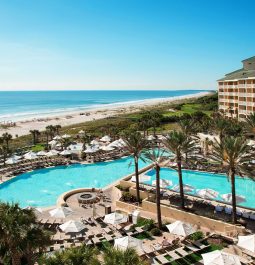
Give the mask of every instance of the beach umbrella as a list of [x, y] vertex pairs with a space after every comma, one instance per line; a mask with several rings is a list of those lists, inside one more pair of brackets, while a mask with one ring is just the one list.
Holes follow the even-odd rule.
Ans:
[[142, 240], [140, 240], [130, 236], [126, 236], [124, 237], [118, 238], [114, 240], [114, 247], [120, 250], [121, 250], [125, 251], [126, 249], [131, 248], [138, 250], [139, 248], [142, 252], [143, 251], [142, 244]]
[[234, 255], [233, 255], [222, 251], [216, 250], [211, 252], [203, 254], [202, 253], [203, 263], [205, 265], [242, 265], [238, 256]]
[[61, 140], [62, 139], [61, 136], [57, 135], [52, 139], [55, 140]]
[[47, 154], [47, 152], [46, 152], [42, 150], [43, 151], [40, 151], [36, 154], [39, 156], [46, 156]]
[[64, 134], [64, 136], [63, 134], [61, 138], [66, 139], [66, 138], [70, 138], [71, 136], [67, 134]]
[[81, 130], [77, 133], [80, 134], [85, 134], [85, 131], [83, 130]]
[[238, 241], [237, 246], [239, 246], [254, 253], [255, 253], [255, 236], [254, 234], [252, 235], [242, 236], [238, 236]]
[[50, 216], [57, 218], [64, 218], [72, 214], [74, 212], [68, 207], [59, 207], [54, 209], [50, 211], [49, 212]]
[[84, 224], [82, 222], [78, 221], [71, 220], [69, 221], [68, 221], [58, 227], [64, 232], [67, 233], [78, 233], [86, 228]]
[[[194, 187], [190, 185], [186, 184], [184, 184], [183, 187], [184, 192], [190, 192], [194, 190]], [[180, 190], [180, 186], [179, 185], [175, 185], [173, 188], [174, 191], [179, 192]]]
[[99, 145], [99, 142], [97, 140], [93, 140], [89, 143], [92, 145]]
[[84, 150], [84, 153], [94, 153], [100, 150], [99, 149], [97, 146], [89, 146], [89, 148], [88, 146], [86, 150]]
[[38, 157], [37, 154], [31, 151], [31, 152], [26, 153], [24, 156], [25, 159], [30, 159], [28, 160], [36, 159]]
[[[221, 197], [224, 201], [228, 203], [232, 203], [232, 194], [230, 193], [226, 194], [221, 195]], [[246, 198], [244, 196], [240, 195], [236, 195], [236, 203], [239, 203], [237, 204], [241, 203], [246, 202]]]
[[[160, 186], [161, 188], [165, 188], [169, 186], [172, 186], [173, 184], [171, 180], [161, 179], [160, 180]], [[153, 186], [156, 186], [156, 180], [153, 180], [152, 183]]]
[[[116, 140], [109, 144], [110, 147], [118, 148], [122, 148], [124, 145], [120, 140]], [[125, 143], [124, 140], [123, 142]]]
[[105, 142], [110, 142], [111, 140], [110, 136], [106, 135], [104, 136], [100, 139], [100, 141]]
[[14, 155], [10, 158], [14, 158], [14, 159], [18, 160], [22, 159], [22, 156]]
[[[150, 181], [151, 180], [151, 176], [145, 175], [139, 175], [139, 182], [143, 182]], [[136, 182], [136, 176], [132, 176], [131, 180], [132, 182]]]
[[58, 155], [60, 153], [56, 150], [51, 150], [45, 154], [47, 155], [45, 156], [48, 156], [49, 157]]
[[114, 148], [108, 145], [106, 146], [101, 146], [100, 149], [104, 151], [110, 151], [114, 150]]
[[126, 223], [128, 219], [127, 215], [124, 215], [120, 213], [115, 212], [107, 215], [106, 214], [103, 221], [106, 223], [111, 224], [117, 224]]
[[219, 193], [216, 191], [212, 189], [199, 189], [201, 190], [197, 190], [196, 194], [200, 197], [204, 198], [205, 199], [215, 199], [218, 195]]
[[10, 164], [9, 165], [11, 164], [15, 164], [19, 162], [19, 160], [12, 157], [6, 160], [6, 164]]
[[55, 140], [53, 140], [48, 143], [52, 146], [53, 146], [57, 144], [58, 142]]
[[153, 135], [149, 135], [147, 138], [147, 140], [152, 141], [156, 139]]
[[193, 227], [190, 224], [179, 221], [177, 221], [171, 224], [167, 225], [166, 226], [170, 233], [185, 237], [194, 233], [195, 233], [195, 231]]
[[65, 156], [71, 155], [71, 152], [67, 150], [62, 150], [64, 151], [60, 152], [60, 155]]

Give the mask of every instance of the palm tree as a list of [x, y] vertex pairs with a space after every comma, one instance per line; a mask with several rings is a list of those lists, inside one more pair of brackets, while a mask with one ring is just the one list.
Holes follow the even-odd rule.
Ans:
[[182, 165], [183, 157], [186, 156], [195, 150], [195, 140], [181, 132], [175, 131], [171, 131], [168, 135], [164, 141], [164, 144], [167, 149], [174, 154], [175, 154], [175, 158], [177, 163], [179, 180], [180, 193], [181, 201], [181, 208], [183, 209], [185, 208], [184, 195], [183, 187], [182, 170]]
[[197, 131], [196, 124], [195, 120], [191, 118], [192, 119], [183, 119], [178, 122], [179, 125], [183, 133], [185, 133], [187, 135], [192, 135], [196, 133]]
[[82, 146], [82, 147], [83, 152], [86, 148], [86, 144], [89, 144], [92, 138], [90, 134], [84, 133], [80, 138], [81, 141], [83, 145]]
[[125, 134], [124, 139], [126, 146], [125, 146], [129, 152], [133, 156], [134, 160], [135, 169], [136, 183], [136, 191], [137, 195], [136, 196], [138, 205], [140, 202], [139, 182], [139, 159], [143, 150], [147, 147], [148, 147], [148, 142], [140, 133], [135, 131], [136, 132], [132, 132], [128, 135], [126, 135]]
[[147, 130], [149, 128], [149, 124], [148, 120], [141, 118], [138, 123], [138, 127], [140, 131], [141, 130], [143, 131], [143, 135], [145, 138]]
[[7, 147], [5, 145], [1, 144], [1, 141], [0, 142], [1, 146], [0, 144], [0, 154], [2, 155], [3, 159], [4, 166], [7, 165], [5, 164], [8, 152]]
[[32, 134], [33, 141], [33, 145], [35, 145], [36, 144], [38, 140], [38, 135], [39, 137], [40, 133], [38, 130], [30, 130], [31, 136]]
[[70, 143], [71, 142], [69, 138], [61, 138], [60, 141], [62, 149], [64, 149], [65, 150]]
[[12, 135], [6, 132], [6, 134], [5, 132], [2, 136], [4, 142], [5, 142], [7, 149], [8, 151], [9, 149], [9, 143], [12, 138]]
[[154, 168], [156, 172], [156, 198], [157, 212], [157, 216], [158, 226], [160, 230], [162, 227], [161, 211], [160, 202], [160, 168], [162, 163], [166, 161], [166, 159], [164, 155], [165, 151], [162, 149], [157, 148], [155, 149], [149, 150], [144, 153], [144, 159], [147, 161], [152, 163]]
[[54, 126], [56, 134], [59, 135], [59, 130], [62, 128], [61, 125], [56, 125]]
[[251, 133], [251, 134], [255, 135], [255, 113], [254, 113], [250, 114], [250, 115], [246, 117], [245, 121], [245, 125], [247, 132]]
[[220, 119], [215, 119], [214, 126], [216, 133], [220, 134], [219, 135], [219, 138], [221, 142], [224, 137], [225, 132], [228, 126], [228, 121], [224, 118], [218, 118]]
[[233, 207], [232, 216], [232, 220], [234, 224], [237, 222], [236, 211], [236, 201], [235, 180], [235, 176], [238, 175], [242, 177], [246, 176], [253, 179], [255, 178], [251, 174], [251, 170], [248, 163], [252, 160], [251, 147], [247, 144], [247, 140], [243, 137], [239, 137], [225, 136], [221, 142], [216, 141], [213, 145], [213, 152], [211, 158], [216, 162], [220, 162], [221, 167], [225, 168], [227, 172], [227, 176], [230, 180], [231, 184], [232, 202], [232, 209]]
[[41, 229], [39, 234], [38, 232], [40, 228], [36, 221], [36, 217], [32, 209], [22, 209], [17, 205], [19, 204], [0, 203], [0, 246], [4, 247], [9, 251], [5, 254], [10, 256], [12, 261], [12, 265], [21, 265], [21, 257], [27, 256], [32, 257], [36, 248], [40, 245], [41, 249], [50, 242], [50, 236], [48, 232], [44, 233]]
[[47, 126], [46, 127], [46, 131], [48, 131], [51, 141], [52, 140], [55, 134], [55, 127], [53, 125], [49, 125]]
[[160, 125], [161, 120], [163, 116], [162, 115], [159, 111], [151, 111], [150, 114], [150, 121], [153, 128], [153, 134], [155, 137], [156, 133], [156, 127]]

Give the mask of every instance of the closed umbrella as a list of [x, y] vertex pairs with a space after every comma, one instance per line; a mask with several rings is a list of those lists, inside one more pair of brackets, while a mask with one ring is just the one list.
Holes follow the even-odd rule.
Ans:
[[138, 251], [140, 250], [143, 251], [142, 244], [142, 240], [140, 240], [130, 236], [125, 236], [127, 237], [122, 237], [114, 240], [114, 247], [120, 250], [122, 250], [124, 251], [129, 248], [132, 248]]
[[[183, 187], [184, 192], [192, 192], [194, 189], [194, 187], [190, 185], [186, 184], [184, 184]], [[179, 185], [175, 185], [173, 188], [174, 191], [179, 192], [180, 190], [180, 186]]]
[[212, 189], [201, 189], [197, 191], [197, 194], [200, 198], [201, 197], [205, 199], [215, 199], [218, 195], [219, 193], [216, 191]]
[[[151, 180], [151, 176], [145, 175], [139, 175], [139, 182], [143, 182], [150, 181]], [[136, 176], [132, 176], [131, 180], [132, 182], [136, 182]]]
[[168, 229], [170, 233], [185, 237], [191, 234], [195, 233], [195, 231], [193, 227], [190, 224], [179, 221], [177, 221], [173, 223], [166, 226]]
[[[232, 203], [232, 194], [230, 193], [226, 194], [221, 195], [221, 197], [224, 201], [228, 203]], [[236, 203], [239, 203], [237, 204], [241, 203], [246, 202], [246, 198], [244, 196], [240, 195], [236, 195]]]
[[115, 212], [104, 216], [104, 222], [110, 224], [117, 224], [126, 223], [128, 219], [127, 215], [124, 215], [120, 213]]
[[84, 224], [78, 221], [70, 220], [59, 226], [62, 231], [66, 233], [77, 233], [85, 229], [86, 228]]
[[238, 256], [227, 253], [222, 251], [217, 250], [204, 254], [202, 254], [204, 265], [242, 265]]
[[58, 207], [60, 208], [56, 208], [52, 210], [49, 212], [52, 217], [59, 218], [64, 218], [72, 214], [74, 212], [68, 207]]
[[[165, 188], [169, 186], [172, 186], [173, 184], [171, 180], [161, 179], [160, 180], [160, 186], [161, 188]], [[152, 185], [155, 186], [156, 186], [156, 180], [154, 180], [153, 182], [152, 180]]]
[[237, 245], [254, 253], [255, 253], [255, 236], [254, 234], [252, 235], [242, 236], [238, 236], [238, 241]]

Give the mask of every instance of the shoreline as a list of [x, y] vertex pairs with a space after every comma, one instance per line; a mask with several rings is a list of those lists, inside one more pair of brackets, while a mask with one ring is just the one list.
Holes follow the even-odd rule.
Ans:
[[161, 98], [141, 100], [118, 103], [114, 103], [94, 108], [90, 108], [68, 111], [59, 114], [55, 113], [52, 115], [43, 115], [43, 113], [39, 119], [39, 117], [17, 121], [15, 127], [9, 127], [6, 129], [0, 128], [0, 135], [6, 132], [10, 133], [14, 137], [16, 138], [16, 135], [21, 136], [28, 135], [31, 129], [41, 131], [45, 130], [45, 127], [49, 125], [60, 125], [63, 127], [105, 118], [127, 113], [137, 112], [147, 107], [152, 107], [161, 104], [173, 103], [178, 101], [201, 97], [212, 94], [213, 92], [210, 91], [206, 92], [199, 92], [199, 93], [180, 96], [168, 98]]

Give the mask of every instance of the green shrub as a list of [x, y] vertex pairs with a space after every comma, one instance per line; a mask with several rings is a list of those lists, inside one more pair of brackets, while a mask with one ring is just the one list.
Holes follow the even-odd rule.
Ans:
[[128, 192], [127, 191], [123, 193], [122, 197], [123, 201], [128, 202], [136, 202], [136, 200], [135, 196], [134, 196]]
[[200, 239], [204, 238], [204, 235], [202, 231], [198, 231], [194, 233], [189, 236], [189, 240], [190, 239], [194, 241], [200, 240]]
[[121, 186], [122, 185], [116, 185], [116, 189], [117, 188], [122, 191], [128, 191], [129, 189], [129, 188]]
[[149, 231], [155, 227], [155, 223], [154, 220], [150, 219], [144, 219], [146, 218], [139, 217], [137, 221], [137, 225], [136, 226], [142, 227], [142, 225], [145, 231]]
[[156, 228], [151, 229], [150, 233], [154, 236], [161, 236], [162, 234], [161, 230], [159, 228], [155, 227]]

